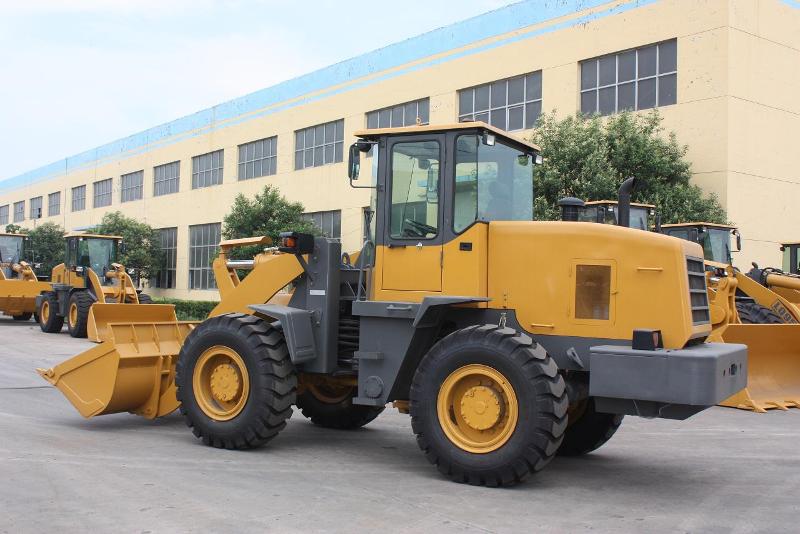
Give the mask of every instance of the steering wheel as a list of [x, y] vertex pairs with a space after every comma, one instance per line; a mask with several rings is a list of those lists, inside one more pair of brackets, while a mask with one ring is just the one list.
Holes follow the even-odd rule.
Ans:
[[404, 222], [404, 227], [403, 234], [412, 237], [424, 238], [428, 236], [428, 234], [436, 234], [437, 230], [435, 227], [405, 217]]

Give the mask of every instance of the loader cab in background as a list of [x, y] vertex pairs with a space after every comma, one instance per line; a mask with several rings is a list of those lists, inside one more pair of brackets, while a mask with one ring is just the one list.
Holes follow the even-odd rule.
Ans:
[[26, 259], [26, 244], [29, 238], [23, 234], [0, 233], [0, 269], [5, 278], [9, 279], [14, 277], [13, 265]]
[[[741, 248], [741, 235], [736, 227], [728, 225], [712, 223], [680, 223], [662, 225], [662, 233], [700, 244], [703, 248], [705, 260], [719, 264], [732, 265], [732, 252], [739, 252]], [[735, 238], [735, 250], [731, 245], [731, 237]]]
[[[535, 163], [542, 161], [537, 146], [507, 136], [504, 132], [482, 123], [461, 123], [454, 125], [367, 130], [354, 133], [360, 139], [350, 150], [349, 176], [353, 187], [372, 187], [371, 212], [379, 214], [369, 222], [368, 240], [375, 240], [375, 262], [371, 298], [387, 300], [420, 300], [428, 293], [479, 294], [486, 291], [472, 285], [481, 283], [478, 274], [486, 259], [487, 225], [481, 223], [492, 221], [533, 221], [533, 175]], [[360, 152], [373, 152], [372, 184], [355, 185], [360, 169]], [[452, 270], [443, 270], [444, 265], [459, 266]]]
[[782, 270], [786, 273], [800, 275], [800, 242], [794, 242], [792, 243], [785, 243], [781, 244], [781, 250], [783, 255]]
[[54, 281], [78, 287], [86, 287], [86, 280], [87, 272], [90, 268], [98, 277], [103, 285], [111, 284], [111, 280], [106, 277], [106, 273], [113, 270], [113, 264], [118, 263], [118, 257], [122, 248], [122, 236], [108, 236], [89, 234], [68, 234], [65, 238], [66, 247], [64, 269], [59, 280], [54, 278]]
[[[617, 201], [602, 200], [598, 201], [587, 201], [577, 219], [582, 222], [594, 222], [604, 224], [619, 225], [619, 204]], [[630, 212], [629, 227], [632, 228], [648, 231], [659, 226], [658, 217], [655, 206], [650, 204], [634, 203], [630, 203]]]

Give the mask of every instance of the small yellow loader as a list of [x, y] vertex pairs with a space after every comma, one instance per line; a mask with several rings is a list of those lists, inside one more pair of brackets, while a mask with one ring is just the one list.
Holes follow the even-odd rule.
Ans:
[[749, 349], [749, 368], [748, 387], [720, 404], [760, 412], [770, 409], [800, 408], [800, 306], [800, 277], [785, 274], [777, 269], [760, 269], [756, 265], [746, 274], [733, 267], [731, 240], [735, 240], [737, 250], [741, 250], [741, 234], [735, 226], [712, 223], [663, 224], [662, 233], [703, 245], [713, 328], [712, 340], [746, 344]]
[[[86, 417], [127, 411], [152, 419], [178, 409], [195, 435], [211, 447], [246, 450], [266, 444], [284, 428], [294, 405], [316, 425], [341, 429], [361, 428], [377, 417], [389, 402], [411, 417], [412, 428], [427, 459], [452, 481], [480, 485], [509, 486], [542, 469], [556, 454], [581, 455], [599, 448], [611, 438], [626, 415], [686, 419], [747, 386], [747, 347], [707, 342], [712, 331], [701, 246], [655, 233], [581, 222], [539, 222], [532, 220], [534, 166], [542, 160], [537, 147], [481, 122], [360, 131], [349, 152], [348, 173], [351, 186], [372, 190], [371, 208], [365, 211], [365, 240], [360, 252], [343, 255], [340, 241], [291, 231], [282, 234], [280, 243], [247, 262], [229, 259], [231, 247], [266, 242], [263, 238], [225, 243], [214, 265], [222, 301], [209, 318], [199, 324], [174, 321], [111, 323], [103, 343], [53, 368], [37, 370]], [[372, 179], [360, 186], [361, 154], [372, 151]], [[253, 269], [243, 280], [235, 272], [243, 268]], [[628, 205], [620, 203], [621, 215], [628, 216]]]
[[51, 285], [46, 282], [40, 282], [30, 264], [25, 261], [28, 237], [23, 234], [0, 233], [0, 313], [11, 316], [15, 321], [27, 321], [36, 313], [35, 299], [41, 292], [49, 289]]
[[[35, 302], [40, 327], [43, 332], [52, 333], [61, 332], [65, 318], [69, 334], [73, 337], [86, 337], [98, 343], [106, 334], [107, 325], [112, 322], [149, 320], [154, 321], [176, 321], [173, 305], [153, 304], [149, 296], [138, 292], [123, 265], [116, 262], [122, 243], [122, 237], [79, 233], [65, 235], [66, 254], [65, 261], [52, 269], [51, 285], [37, 296]], [[150, 304], [144, 308], [138, 304]]]

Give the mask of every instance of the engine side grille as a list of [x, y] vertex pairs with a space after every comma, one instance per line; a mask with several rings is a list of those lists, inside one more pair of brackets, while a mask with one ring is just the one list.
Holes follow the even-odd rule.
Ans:
[[688, 281], [693, 325], [710, 323], [710, 315], [706, 285], [705, 266], [703, 260], [698, 258], [687, 257], [686, 261], [687, 265]]

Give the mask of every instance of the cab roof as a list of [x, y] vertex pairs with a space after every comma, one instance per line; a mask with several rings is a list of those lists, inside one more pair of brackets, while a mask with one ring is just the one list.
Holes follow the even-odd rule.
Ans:
[[124, 239], [120, 236], [110, 235], [104, 235], [87, 233], [75, 232], [69, 232], [64, 236], [65, 238], [80, 237], [88, 238], [109, 239], [120, 240]]
[[540, 147], [523, 139], [511, 135], [500, 129], [483, 122], [462, 122], [456, 123], [433, 125], [425, 125], [390, 128], [362, 129], [355, 132], [354, 135], [360, 138], [368, 138], [386, 135], [413, 134], [414, 133], [433, 133], [446, 132], [460, 130], [472, 130], [477, 129], [489, 132], [500, 138], [510, 141], [512, 143], [537, 152], [541, 151]]
[[800, 241], [791, 241], [789, 242], [782, 242], [781, 245], [784, 246], [796, 246], [800, 245]]
[[[585, 202], [585, 206], [599, 205], [604, 204], [609, 204], [618, 205], [618, 201], [614, 200], [615, 201], [607, 200], [598, 200], [594, 201], [589, 201]], [[642, 203], [637, 203], [631, 202], [630, 205], [636, 207], [642, 207], [646, 208], [655, 209], [656, 207], [655, 205]]]
[[724, 224], [704, 222], [689, 222], [685, 223], [681, 223], [663, 224], [661, 228], [670, 228], [693, 227], [698, 227], [702, 226], [715, 228], [732, 230], [737, 228], [735, 226]]

